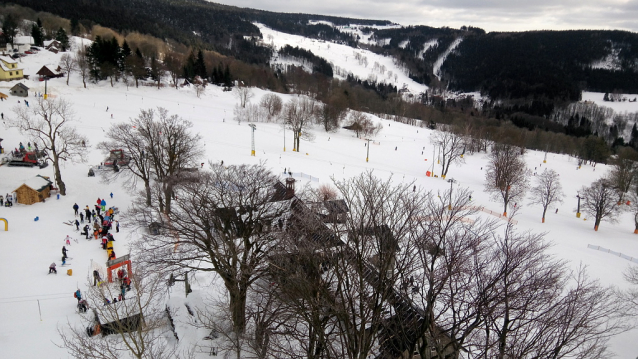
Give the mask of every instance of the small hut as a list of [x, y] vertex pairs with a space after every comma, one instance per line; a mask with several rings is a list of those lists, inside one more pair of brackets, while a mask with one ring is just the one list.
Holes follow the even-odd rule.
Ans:
[[15, 96], [26, 97], [28, 96], [28, 92], [29, 88], [23, 84], [22, 83], [18, 83], [10, 89], [10, 94]]
[[37, 175], [24, 183], [14, 191], [17, 195], [16, 202], [18, 203], [30, 205], [39, 202], [44, 202], [45, 199], [50, 197], [50, 193], [52, 184], [48, 177]]

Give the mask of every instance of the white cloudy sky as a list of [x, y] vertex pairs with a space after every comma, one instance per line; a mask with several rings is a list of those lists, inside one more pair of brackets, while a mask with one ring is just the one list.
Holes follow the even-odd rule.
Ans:
[[479, 26], [487, 31], [515, 31], [553, 29], [557, 30], [570, 29], [617, 29], [638, 31], [638, 0], [415, 0], [265, 0], [214, 0], [220, 3], [242, 7], [247, 7], [279, 12], [304, 13], [387, 20], [406, 25], [425, 25], [437, 27], [446, 26], [457, 28], [463, 25]]

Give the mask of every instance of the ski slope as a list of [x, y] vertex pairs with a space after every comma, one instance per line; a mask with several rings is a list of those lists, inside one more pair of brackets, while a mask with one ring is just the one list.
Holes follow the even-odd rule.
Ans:
[[[72, 205], [92, 206], [98, 197], [106, 199], [107, 207], [118, 206], [124, 213], [130, 204], [135, 189], [125, 188], [121, 182], [107, 183], [100, 177], [87, 177], [88, 166], [97, 166], [105, 157], [94, 146], [104, 139], [104, 133], [112, 123], [127, 121], [141, 110], [161, 106], [193, 123], [193, 130], [203, 137], [205, 156], [202, 162], [233, 164], [255, 164], [263, 162], [277, 174], [287, 170], [297, 174], [298, 186], [314, 186], [357, 175], [366, 170], [373, 170], [377, 176], [392, 177], [396, 183], [414, 182], [418, 186], [435, 192], [449, 189], [450, 184], [439, 178], [425, 178], [425, 171], [433, 169], [432, 131], [372, 117], [384, 126], [371, 147], [367, 163], [365, 141], [342, 129], [335, 133], [325, 133], [319, 127], [314, 129], [315, 141], [301, 141], [301, 152], [292, 152], [292, 133], [286, 133], [287, 149], [284, 153], [284, 132], [278, 124], [257, 123], [255, 135], [256, 156], [251, 156], [251, 127], [232, 120], [233, 108], [238, 100], [231, 94], [211, 85], [199, 99], [192, 88], [166, 88], [159, 90], [153, 87], [128, 88], [119, 82], [113, 87], [106, 81], [83, 88], [79, 76], [72, 75], [69, 87], [62, 78], [49, 80], [47, 89], [50, 94], [71, 102], [76, 115], [76, 128], [90, 139], [87, 163], [63, 163], [62, 176], [68, 187], [68, 195], [32, 205], [16, 205], [12, 208], [0, 207], [0, 217], [8, 219], [9, 231], [0, 231], [4, 255], [0, 265], [0, 320], [0, 358], [69, 358], [68, 354], [56, 345], [61, 343], [58, 332], [68, 323], [75, 325], [81, 323], [73, 293], [78, 288], [85, 291], [93, 265], [104, 266], [106, 255], [95, 240], [85, 240], [63, 221], [74, 219]], [[610, 168], [604, 165], [577, 167], [576, 161], [568, 156], [549, 154], [545, 165], [543, 153], [528, 151], [524, 158], [532, 172], [548, 168], [558, 171], [566, 196], [564, 204], [550, 210], [545, 224], [541, 224], [541, 207], [518, 202], [517, 230], [546, 232], [546, 238], [553, 242], [552, 252], [559, 258], [565, 259], [575, 268], [582, 264], [587, 266], [590, 274], [604, 283], [626, 288], [622, 273], [632, 263], [624, 259], [588, 248], [588, 244], [604, 247], [631, 257], [638, 257], [638, 236], [633, 234], [633, 215], [622, 213], [617, 224], [602, 223], [598, 232], [593, 231], [593, 222], [585, 215], [580, 219], [575, 217], [576, 191], [606, 174]], [[455, 186], [473, 189], [473, 202], [497, 213], [501, 211], [501, 205], [490, 200], [483, 187], [487, 158], [486, 154], [466, 155], [464, 164], [452, 166], [447, 177], [457, 179]], [[182, 290], [174, 289], [169, 300], [179, 310], [176, 318], [181, 349], [203, 343], [202, 339], [207, 333], [185, 325], [184, 302], [199, 302], [208, 293], [216, 291], [209, 276], [197, 272], [193, 279], [194, 293], [185, 299]], [[0, 166], [0, 194], [6, 194], [37, 174], [53, 177], [52, 165], [44, 169]], [[19, 65], [32, 78], [22, 82], [32, 89], [28, 100], [34, 104], [33, 91], [45, 92], [43, 83], [36, 81], [34, 74], [43, 64], [57, 64], [61, 56], [44, 51], [24, 58]], [[332, 53], [334, 63], [345, 68], [351, 63], [343, 58], [353, 50], [300, 38], [288, 37], [292, 46], [302, 45], [319, 55]], [[635, 340], [637, 330], [612, 338], [611, 349], [621, 358], [635, 358], [638, 354], [638, 344]], [[120, 255], [128, 252], [129, 242], [143, 234], [134, 232], [121, 215], [121, 233], [115, 233], [115, 251]], [[11, 149], [30, 140], [13, 129], [3, 127], [0, 134], [4, 148]], [[10, 96], [9, 100], [0, 102], [0, 112], [11, 118], [15, 106], [24, 106], [23, 99]], [[59, 268], [63, 240], [68, 235], [79, 240], [68, 246], [71, 265]], [[17, 81], [0, 83], [0, 92], [6, 93]], [[266, 92], [255, 88], [252, 103], [257, 103]], [[55, 260], [60, 273], [48, 275], [47, 268]], [[73, 277], [64, 273], [66, 268], [73, 268]], [[278, 36], [276, 46], [280, 46], [286, 41]], [[292, 95], [279, 95], [287, 102]], [[440, 173], [440, 167], [434, 164], [434, 173]]]

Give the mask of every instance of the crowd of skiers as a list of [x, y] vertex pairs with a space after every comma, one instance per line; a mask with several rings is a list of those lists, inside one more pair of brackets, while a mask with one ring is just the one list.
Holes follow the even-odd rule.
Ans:
[[[74, 216], [80, 218], [74, 221], [77, 230], [80, 230], [80, 224], [85, 224], [81, 233], [89, 240], [92, 236], [97, 240], [101, 235], [102, 241], [102, 248], [109, 251], [109, 260], [115, 259], [115, 253], [111, 242], [116, 241], [110, 232], [113, 228], [119, 234], [119, 222], [113, 219], [118, 212], [117, 207], [106, 208], [106, 200], [98, 198], [92, 210], [88, 205], [82, 210], [76, 202], [73, 206]], [[130, 290], [131, 281], [128, 277], [123, 269], [118, 270], [118, 276], [121, 292], [117, 298], [113, 298], [113, 303], [124, 299], [127, 290]], [[86, 312], [89, 307], [87, 302], [82, 297], [82, 292], [78, 289], [73, 295], [78, 301], [77, 307], [80, 312]], [[67, 254], [69, 251], [66, 247], [71, 244], [71, 237], [67, 235], [65, 240], [65, 244], [62, 248], [62, 265], [65, 265], [68, 258]], [[98, 285], [102, 282], [98, 270], [93, 270], [94, 281], [94, 285]], [[54, 261], [49, 267], [49, 274], [53, 273], [57, 274], [56, 264]], [[4, 199], [0, 196], [0, 205]], [[7, 195], [7, 201], [10, 201], [10, 195]], [[109, 299], [105, 299], [106, 303], [110, 303]], [[109, 194], [113, 199], [113, 193]]]

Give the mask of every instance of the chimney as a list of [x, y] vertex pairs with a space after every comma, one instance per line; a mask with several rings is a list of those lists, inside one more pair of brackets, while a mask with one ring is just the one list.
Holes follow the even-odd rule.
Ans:
[[285, 199], [291, 199], [295, 194], [295, 179], [291, 177], [287, 177], [289, 178], [286, 178], [286, 190]]

